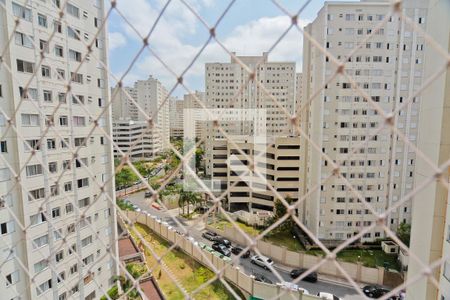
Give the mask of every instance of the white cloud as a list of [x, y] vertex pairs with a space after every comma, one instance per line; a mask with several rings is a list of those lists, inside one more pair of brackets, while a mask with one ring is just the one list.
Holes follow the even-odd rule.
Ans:
[[[179, 1], [171, 3], [156, 27], [150, 39], [150, 46], [157, 54], [175, 73], [179, 74], [184, 71], [201, 49], [201, 44], [192, 45], [185, 41], [187, 36], [200, 35], [205, 30], [192, 13], [187, 10]], [[289, 28], [291, 20], [288, 16], [277, 16], [273, 17], [263, 17], [238, 26], [225, 36], [218, 36], [218, 38], [230, 52], [237, 52], [237, 55], [260, 55], [264, 52], [269, 50], [282, 34]], [[147, 34], [157, 17], [161, 8], [152, 6], [145, 0], [134, 0], [133, 6], [127, 5], [118, 8], [143, 36]], [[205, 62], [225, 62], [230, 60], [229, 56], [218, 43], [212, 40], [189, 70], [185, 79], [188, 85], [192, 84], [196, 87], [203, 86], [204, 66]], [[269, 59], [273, 61], [296, 61], [298, 70], [301, 66], [301, 58], [302, 36], [296, 28], [292, 28], [289, 32], [277, 45], [269, 55]], [[157, 59], [146, 51], [143, 60], [131, 71], [132, 77], [146, 78], [150, 73], [161, 80], [169, 90], [175, 83], [175, 78], [169, 71], [165, 69]], [[189, 0], [193, 6], [211, 5], [214, 0]], [[133, 31], [124, 23], [123, 31], [129, 36]], [[307, 21], [303, 21], [301, 26], [305, 25]]]
[[126, 38], [122, 33], [118, 32], [110, 32], [109, 35], [109, 49], [112, 50], [125, 46], [127, 42]]

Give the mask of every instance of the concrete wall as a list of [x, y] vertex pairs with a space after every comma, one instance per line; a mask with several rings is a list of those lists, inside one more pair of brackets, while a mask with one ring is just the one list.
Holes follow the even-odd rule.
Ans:
[[[179, 249], [195, 259], [195, 260], [211, 269], [213, 265], [217, 269], [225, 267], [224, 276], [227, 280], [249, 294], [262, 299], [271, 298], [281, 294], [284, 290], [281, 286], [254, 281], [252, 277], [244, 273], [237, 267], [227, 263], [214, 255], [197, 247], [190, 241], [157, 222], [152, 218], [140, 212], [128, 211], [123, 211], [129, 219], [147, 226], [154, 232], [164, 239], [172, 243], [178, 242]], [[279, 299], [317, 300], [321, 298], [310, 295], [304, 295], [300, 292], [296, 291], [288, 291]]]
[[[310, 268], [321, 262], [323, 258], [319, 256], [310, 255], [299, 252], [294, 252], [286, 249], [286, 248], [278, 246], [262, 241], [258, 241], [257, 246], [261, 254], [271, 257], [276, 262], [295, 268]], [[384, 268], [371, 268], [365, 267], [360, 264], [349, 263], [340, 261], [339, 264], [354, 281], [375, 284], [383, 284], [384, 272]], [[247, 244], [246, 240], [242, 234], [234, 228], [225, 228], [224, 231], [208, 226], [207, 229], [213, 231], [226, 238], [241, 245], [245, 245]], [[334, 263], [326, 262], [319, 267], [318, 272], [320, 274], [341, 278], [345, 278], [343, 275]]]

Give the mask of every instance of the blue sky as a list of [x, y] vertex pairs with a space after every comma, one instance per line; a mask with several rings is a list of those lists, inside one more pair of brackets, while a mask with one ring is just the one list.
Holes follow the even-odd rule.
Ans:
[[[217, 37], [230, 51], [234, 51], [241, 55], [257, 55], [269, 49], [290, 24], [290, 19], [269, 0], [236, 0], [217, 28]], [[149, 39], [150, 47], [167, 66], [177, 74], [183, 72], [208, 39], [210, 33], [188, 8], [179, 0], [172, 0]], [[142, 46], [142, 42], [135, 30], [145, 37], [167, 0], [121, 0], [117, 5], [119, 11], [135, 28], [130, 27], [117, 12], [113, 13], [109, 20], [110, 46], [110, 67], [114, 75], [121, 78]], [[169, 91], [175, 84], [177, 80], [150, 51], [145, 49], [124, 80], [127, 84], [152, 75], [161, 80]], [[190, 90], [204, 90], [204, 62], [229, 61], [229, 56], [213, 39], [186, 74], [184, 78]], [[301, 57], [302, 35], [294, 27], [270, 54], [269, 59], [276, 61], [297, 61], [297, 70], [301, 70]], [[230, 2], [229, 0], [185, 0], [210, 26], [215, 23]], [[300, 24], [305, 25], [315, 18], [324, 1], [320, 0], [312, 0], [300, 16]], [[284, 0], [279, 2], [288, 10], [293, 13], [297, 11], [304, 5], [305, 1]], [[172, 95], [179, 97], [188, 92], [183, 88], [177, 88]]]

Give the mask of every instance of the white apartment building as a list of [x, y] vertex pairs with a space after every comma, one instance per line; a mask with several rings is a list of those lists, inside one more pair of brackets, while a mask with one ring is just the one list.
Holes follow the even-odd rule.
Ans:
[[115, 158], [121, 158], [122, 156], [116, 146], [123, 152], [129, 155], [132, 161], [151, 160], [161, 151], [161, 146], [160, 135], [156, 128], [149, 128], [147, 122], [143, 121], [135, 121], [127, 119], [125, 120], [113, 121], [113, 140], [115, 144], [113, 148]]
[[148, 116], [152, 117], [155, 125], [158, 129], [161, 135], [161, 147], [166, 150], [169, 146], [170, 138], [170, 100], [168, 97], [168, 92], [158, 79], [151, 76], [146, 80], [139, 80], [134, 83], [133, 87], [128, 87], [124, 88], [133, 99], [135, 103], [129, 99], [129, 97], [122, 91], [113, 94], [113, 111], [114, 119], [118, 120], [121, 118], [128, 118], [135, 121], [147, 121], [146, 118], [139, 108], [143, 110]]
[[295, 97], [296, 95], [296, 100], [297, 110], [299, 106], [302, 105], [302, 98], [303, 82], [303, 78], [302, 73], [296, 73], [296, 92]]
[[112, 108], [112, 116], [113, 120], [119, 120], [123, 119], [138, 120], [139, 118], [139, 112], [137, 107], [133, 101], [137, 98], [136, 89], [129, 87], [118, 88], [117, 86], [113, 88], [112, 87], [110, 92], [112, 104], [111, 106]]
[[[200, 139], [204, 141], [206, 138], [206, 124], [205, 120], [208, 119], [205, 111], [203, 106], [207, 105], [205, 99], [205, 92], [195, 91], [193, 94], [184, 94], [184, 127], [188, 130], [194, 130], [196, 139]], [[203, 105], [202, 105], [197, 101], [200, 101]]]
[[[272, 211], [277, 195], [267, 186], [270, 185], [285, 198], [289, 197], [294, 201], [298, 200], [302, 192], [301, 162], [300, 157], [300, 137], [275, 137], [262, 144], [256, 143], [252, 137], [242, 136], [233, 136], [233, 141], [236, 145], [225, 139], [215, 139], [213, 146], [213, 171], [212, 176], [215, 189], [227, 190], [228, 209], [232, 211], [243, 210], [251, 212], [258, 211]], [[254, 161], [252, 169], [251, 162], [248, 158]]]
[[[263, 115], [263, 109], [266, 116], [266, 132], [256, 132], [260, 128], [254, 128], [254, 124], [250, 118], [245, 121], [234, 121], [228, 122], [222, 119], [218, 121], [226, 133], [232, 135], [244, 135], [251, 136], [261, 134], [265, 134], [269, 136], [283, 136], [290, 135], [292, 129], [289, 120], [276, 103], [256, 83], [261, 83], [282, 107], [292, 115], [295, 110], [295, 62], [269, 62], [267, 52], [261, 56], [238, 56], [237, 58], [255, 72], [255, 78], [249, 80], [249, 75], [233, 57], [226, 63], [219, 62], [206, 64], [205, 69], [206, 102], [209, 109], [214, 109], [218, 112], [227, 112], [227, 110], [248, 110], [242, 115], [251, 114], [251, 110], [255, 110], [255, 114]], [[207, 125], [205, 153], [206, 165], [206, 172], [209, 176], [212, 172], [212, 143], [214, 139], [224, 138], [213, 125], [211, 121]], [[241, 91], [241, 84], [244, 86]]]
[[[0, 287], [1, 299], [99, 299], [112, 285], [111, 278], [117, 274], [118, 269], [112, 257], [117, 256], [116, 241], [116, 216], [114, 207], [107, 198], [115, 199], [114, 184], [110, 179], [113, 175], [113, 163], [111, 145], [100, 128], [93, 129], [92, 135], [93, 119], [101, 115], [109, 98], [107, 71], [98, 64], [97, 58], [107, 65], [107, 34], [101, 24], [105, 11], [102, 1], [74, 0], [66, 4], [62, 22], [58, 21], [62, 1], [7, 1], [0, 1], [0, 43], [5, 50], [0, 67], [0, 107], [4, 114], [0, 113], [1, 156], [0, 163], [0, 246], [1, 266]], [[107, 110], [98, 121], [99, 127], [111, 135], [111, 111]], [[86, 44], [90, 44], [95, 37], [91, 56], [79, 67], [86, 51]], [[7, 126], [6, 118], [11, 118], [18, 132]], [[27, 90], [23, 88], [36, 72]], [[76, 160], [72, 162], [73, 152], [78, 149]], [[41, 50], [46, 57], [40, 65]], [[66, 87], [72, 77], [69, 92]], [[20, 181], [15, 180], [14, 173], [18, 174]], [[16, 27], [17, 17], [21, 23]], [[25, 232], [18, 223], [25, 227]]]
[[[410, 250], [424, 265], [429, 265], [443, 257], [448, 258], [440, 266], [433, 269], [432, 275], [439, 284], [438, 288], [426, 277], [413, 283], [407, 287], [407, 300], [429, 299], [450, 300], [450, 244], [450, 190], [437, 181], [432, 181], [427, 186], [420, 190], [414, 198]], [[450, 72], [447, 67], [446, 72], [434, 79], [432, 84], [422, 91], [422, 99], [428, 100], [421, 103], [420, 114], [421, 119], [419, 129], [417, 146], [433, 165], [441, 166], [450, 159], [450, 136], [449, 132], [450, 124]], [[450, 10], [450, 2], [445, 0], [431, 0], [427, 18], [437, 22], [428, 22], [427, 34], [449, 54], [450, 50], [450, 20], [447, 15]], [[425, 52], [426, 65], [424, 71], [425, 78], [431, 78], [449, 61], [430, 45]], [[426, 161], [419, 159], [416, 164], [415, 175], [415, 185], [419, 186], [435, 175], [435, 172]], [[414, 259], [409, 259], [408, 278], [412, 278], [423, 272], [423, 266]], [[442, 171], [442, 179], [450, 185], [450, 168]]]
[[182, 100], [175, 99], [171, 99], [170, 106], [170, 137], [173, 138], [183, 138], [184, 118], [184, 101]]
[[[391, 132], [388, 126], [376, 133], [385, 122], [370, 104], [351, 87], [351, 83], [343, 76], [338, 76], [322, 88], [338, 67], [305, 37], [303, 51], [303, 101], [312, 101], [301, 117], [306, 122], [304, 129], [315, 144], [332, 159], [340, 163], [340, 172], [376, 211], [380, 213], [397, 202], [413, 189], [416, 155], [414, 150]], [[387, 15], [392, 9], [390, 1], [377, 0], [356, 2], [326, 2], [316, 19], [304, 29], [325, 49], [339, 60], [345, 62], [345, 72], [386, 112], [394, 111], [423, 84], [423, 69], [425, 41], [421, 35], [396, 17], [389, 18], [384, 26], [377, 30], [369, 40], [362, 42]], [[344, 180], [334, 177], [323, 183], [324, 179], [333, 171], [313, 145], [305, 142], [307, 192], [320, 187], [308, 197], [305, 219], [306, 224], [319, 238], [341, 240], [357, 234], [362, 227], [372, 224], [376, 219], [345, 185]], [[420, 95], [399, 111], [394, 118], [395, 126], [415, 144], [417, 135], [419, 104], [422, 99]], [[402, 12], [414, 20], [417, 25], [424, 29], [427, 12], [427, 1], [412, 0], [402, 2]], [[396, 230], [401, 222], [411, 222], [411, 201], [389, 215], [387, 222], [392, 230]], [[386, 234], [378, 228], [365, 234], [362, 240], [370, 240], [382, 237]], [[366, 143], [356, 153], [352, 153], [355, 145]], [[351, 56], [347, 55], [361, 44], [361, 48]], [[320, 90], [314, 99], [309, 99]]]

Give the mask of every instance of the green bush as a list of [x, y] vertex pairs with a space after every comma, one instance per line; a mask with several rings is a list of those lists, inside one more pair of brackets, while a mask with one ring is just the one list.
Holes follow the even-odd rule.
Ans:
[[[110, 298], [113, 299], [118, 299], [119, 297], [118, 289], [117, 285], [114, 285], [113, 287], [109, 289], [107, 293]], [[99, 299], [102, 300], [106, 300], [109, 299], [105, 296], [103, 296]]]

